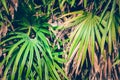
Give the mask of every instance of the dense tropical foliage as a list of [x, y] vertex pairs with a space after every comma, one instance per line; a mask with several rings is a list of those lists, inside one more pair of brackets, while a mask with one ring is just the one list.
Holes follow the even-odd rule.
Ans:
[[1, 0], [0, 3], [0, 79], [5, 80], [62, 80], [120, 80], [120, 0]]

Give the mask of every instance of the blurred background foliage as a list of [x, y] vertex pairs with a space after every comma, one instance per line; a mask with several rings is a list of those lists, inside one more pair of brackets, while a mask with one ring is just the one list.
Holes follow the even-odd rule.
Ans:
[[5, 80], [45, 80], [89, 80], [119, 80], [120, 78], [120, 20], [120, 0], [1, 0], [0, 3], [0, 79]]

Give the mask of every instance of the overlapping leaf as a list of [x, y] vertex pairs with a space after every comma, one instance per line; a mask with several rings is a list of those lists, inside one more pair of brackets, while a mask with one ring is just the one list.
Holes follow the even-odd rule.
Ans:
[[[71, 44], [69, 52], [68, 59], [69, 60], [71, 61], [74, 60], [75, 56], [76, 55], [77, 55], [76, 58], [77, 56], [76, 62], [77, 66], [76, 67], [76, 71], [79, 71], [80, 67], [82, 67], [83, 64], [86, 58], [86, 54], [89, 47], [88, 46], [92, 47], [91, 48], [91, 50], [89, 54], [90, 54], [91, 62], [92, 65], [94, 62], [95, 47], [95, 43], [96, 41], [99, 45], [101, 49], [101, 41], [102, 35], [100, 34], [103, 34], [104, 30], [103, 23], [106, 24], [105, 20], [104, 22], [103, 20], [100, 25], [99, 21], [100, 23], [100, 17], [97, 16], [91, 13], [82, 12], [84, 13], [82, 13], [80, 14], [82, 15], [77, 16], [74, 18], [69, 20], [64, 23], [64, 29], [71, 27], [73, 28], [74, 25], [75, 29], [75, 30], [71, 32], [70, 38], [70, 42]], [[69, 64], [70, 62], [68, 61], [68, 65], [71, 65]], [[66, 25], [67, 22], [67, 27]]]
[[[4, 74], [4, 78], [7, 78], [7, 74], [10, 74], [9, 71], [10, 70], [12, 69], [11, 79], [14, 80], [15, 78], [22, 79], [26, 79], [32, 77], [29, 74], [33, 71], [35, 70], [33, 69], [34, 67], [36, 72], [35, 74], [39, 76], [39, 79], [49, 79], [50, 77], [54, 79], [54, 78], [60, 80], [60, 77], [56, 69], [60, 69], [60, 68], [56, 62], [55, 63], [53, 59], [58, 60], [60, 59], [56, 56], [54, 59], [51, 53], [50, 46], [49, 46], [47, 41], [45, 37], [44, 39], [45, 36], [42, 36], [42, 40], [40, 34], [44, 35], [43, 34], [39, 32], [35, 35], [37, 36], [33, 39], [29, 38], [30, 37], [25, 34], [21, 33], [17, 34], [17, 36], [15, 35], [11, 36], [13, 37], [8, 38], [8, 40], [4, 41], [2, 44], [7, 42], [11, 40], [11, 39], [13, 40], [18, 38], [16, 37], [19, 36], [18, 40], [14, 44], [14, 45], [10, 47], [10, 51], [8, 51], [8, 55], [6, 57], [4, 62], [6, 62], [6, 66]], [[61, 68], [60, 72], [63, 74], [64, 74], [64, 73]], [[23, 76], [24, 72], [26, 74], [25, 77]], [[46, 71], [46, 75], [45, 72], [43, 75], [43, 71]], [[45, 42], [43, 45], [43, 41]], [[36, 78], [34, 75], [34, 79]], [[45, 67], [45, 69], [42, 68]], [[18, 76], [15, 75], [18, 74]], [[43, 65], [44, 63], [44, 67]]]

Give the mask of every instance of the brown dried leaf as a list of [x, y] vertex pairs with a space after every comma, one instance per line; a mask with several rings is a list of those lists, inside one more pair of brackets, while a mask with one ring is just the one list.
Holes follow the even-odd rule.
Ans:
[[[100, 74], [100, 67], [98, 63], [98, 58], [95, 52], [94, 54], [94, 62], [93, 66], [95, 70], [95, 73], [99, 72]], [[88, 50], [89, 58], [92, 65], [92, 57], [91, 52], [92, 54], [91, 49], [91, 43], [89, 42]]]
[[2, 34], [2, 30], [0, 28], [0, 39], [1, 41]]
[[99, 51], [99, 47], [97, 42], [95, 42], [96, 50]]
[[15, 10], [17, 11], [18, 5], [18, 0], [11, 0], [11, 1], [13, 5]]
[[117, 75], [117, 71], [115, 70], [117, 70], [114, 65], [114, 70], [113, 68], [114, 72], [115, 80], [119, 80], [118, 76], [119, 78], [119, 75]]
[[[78, 69], [80, 69], [80, 65], [82, 61], [82, 58], [85, 46], [83, 46], [82, 50], [79, 56], [79, 58], [77, 54], [78, 60], [77, 61], [77, 65], [76, 72], [74, 72], [78, 75], [79, 74], [81, 70]], [[79, 42], [79, 44], [80, 44], [80, 43]]]
[[78, 4], [78, 6], [82, 4], [83, 2], [83, 0], [80, 0]]
[[0, 58], [2, 55], [2, 49], [0, 47]]
[[104, 73], [103, 74], [106, 79], [107, 77], [107, 61], [105, 61], [104, 69]]
[[94, 66], [96, 74], [98, 71], [100, 74], [100, 67], [98, 63], [98, 59], [96, 54], [94, 54]]
[[11, 4], [9, 10], [10, 12], [10, 16], [11, 14], [12, 19], [14, 19], [14, 8]]
[[7, 24], [5, 22], [1, 28], [2, 32], [2, 36], [6, 36], [7, 30], [8, 32]]
[[118, 71], [120, 74], [120, 64], [118, 64]]
[[0, 76], [2, 76], [3, 70], [2, 72], [3, 68], [3, 67], [4, 66], [0, 67]]
[[111, 75], [112, 65], [110, 56], [108, 56], [107, 64], [108, 70], [108, 77], [112, 76]]

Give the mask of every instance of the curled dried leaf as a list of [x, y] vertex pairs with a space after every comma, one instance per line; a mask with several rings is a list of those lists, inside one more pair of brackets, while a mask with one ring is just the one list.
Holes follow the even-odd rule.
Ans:
[[13, 20], [14, 18], [14, 9], [12, 5], [10, 5], [9, 12], [10, 10], [10, 14], [12, 18]]
[[2, 36], [6, 36], [8, 30], [7, 25], [6, 23], [2, 25], [4, 26], [1, 27], [2, 32]]
[[18, 0], [11, 0], [12, 3], [15, 10], [16, 11], [17, 11], [18, 5]]

